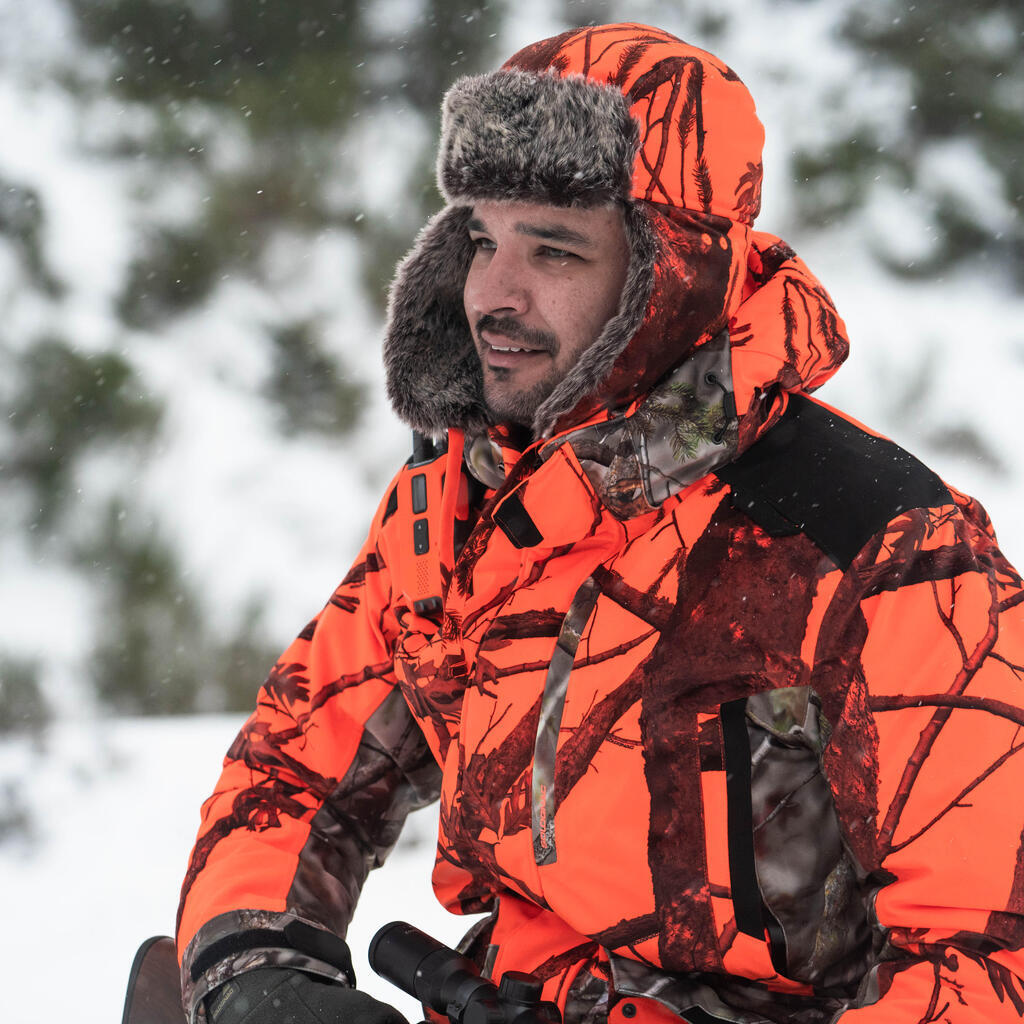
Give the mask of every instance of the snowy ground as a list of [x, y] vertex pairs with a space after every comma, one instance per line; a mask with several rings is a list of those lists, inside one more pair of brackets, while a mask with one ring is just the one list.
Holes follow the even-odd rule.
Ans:
[[[36, 762], [22, 795], [37, 813], [35, 838], [26, 843], [0, 845], [0, 873], [6, 926], [0, 930], [0, 971], [12, 984], [5, 985], [0, 1018], [7, 1024], [117, 1024], [121, 1017], [125, 986], [135, 949], [147, 936], [173, 932], [178, 891], [198, 820], [198, 807], [214, 784], [222, 756], [241, 721], [235, 716], [104, 721], [59, 726], [51, 734], [45, 756], [20, 741], [0, 744], [0, 769], [24, 759]], [[470, 922], [447, 913], [434, 901], [429, 883], [437, 816], [428, 809], [411, 817], [399, 846], [385, 867], [370, 876], [349, 938], [361, 988], [399, 1007], [410, 1019], [419, 1020], [416, 1003], [376, 977], [365, 962], [365, 951], [376, 927], [395, 919], [408, 920], [444, 941], [455, 942]]]

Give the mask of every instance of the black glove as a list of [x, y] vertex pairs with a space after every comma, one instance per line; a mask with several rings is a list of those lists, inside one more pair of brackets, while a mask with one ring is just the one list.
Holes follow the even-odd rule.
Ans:
[[284, 967], [266, 967], [243, 973], [219, 986], [205, 998], [207, 1020], [213, 1024], [409, 1024], [394, 1007], [376, 1000], [365, 993], [296, 969]]

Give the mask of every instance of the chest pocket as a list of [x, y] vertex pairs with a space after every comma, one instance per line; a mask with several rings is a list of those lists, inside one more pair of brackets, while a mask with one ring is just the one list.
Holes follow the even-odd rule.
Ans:
[[757, 938], [766, 936], [772, 965], [781, 976], [820, 988], [849, 984], [862, 975], [870, 945], [864, 892], [854, 864], [843, 843], [829, 784], [820, 762], [830, 731], [818, 698], [808, 686], [775, 689], [722, 705], [720, 713], [726, 783], [729, 884], [737, 932]]

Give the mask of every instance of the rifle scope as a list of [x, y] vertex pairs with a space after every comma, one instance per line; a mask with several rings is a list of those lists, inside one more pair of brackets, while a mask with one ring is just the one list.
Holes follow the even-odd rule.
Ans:
[[369, 966], [379, 975], [436, 1012], [447, 1015], [452, 1024], [561, 1024], [561, 1016], [555, 1003], [541, 1001], [541, 983], [529, 973], [505, 972], [499, 987], [482, 977], [474, 963], [406, 922], [392, 922], [379, 930], [371, 941], [368, 953]]

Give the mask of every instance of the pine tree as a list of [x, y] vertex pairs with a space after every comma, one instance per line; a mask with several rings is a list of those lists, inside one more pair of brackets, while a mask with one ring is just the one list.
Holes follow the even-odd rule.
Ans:
[[931, 278], [951, 267], [980, 265], [1007, 277], [1017, 289], [1024, 288], [1024, 223], [1019, 215], [1024, 194], [1024, 62], [1020, 57], [1024, 28], [1024, 8], [1014, 0], [990, 0], [969, 4], [940, 0], [925, 3], [877, 0], [870, 4], [850, 4], [841, 36], [861, 54], [864, 83], [888, 79], [906, 101], [879, 111], [869, 104], [876, 91], [859, 90], [857, 81], [850, 82], [843, 105], [848, 117], [843, 136], [804, 151], [796, 160], [795, 177], [804, 185], [795, 195], [806, 222], [819, 224], [855, 212], [880, 182], [912, 204], [925, 241], [883, 237], [878, 240], [879, 254], [895, 273]]
[[[406, 22], [376, 18], [370, 6], [353, 0], [313, 0], [295, 5], [252, 0], [66, 0], [86, 53], [63, 70], [64, 82], [84, 115], [118, 106], [118, 118], [96, 118], [107, 130], [87, 136], [95, 157], [123, 165], [136, 189], [133, 247], [114, 310], [117, 334], [159, 341], [181, 321], [214, 307], [225, 286], [274, 296], [281, 313], [256, 325], [251, 347], [261, 352], [264, 377], [252, 380], [252, 402], [266, 404], [270, 420], [285, 438], [343, 438], [360, 424], [364, 386], [352, 369], [353, 360], [324, 329], [326, 304], [337, 301], [335, 289], [310, 303], [293, 299], [297, 258], [327, 237], [355, 239], [361, 256], [358, 280], [379, 314], [395, 262], [439, 200], [431, 178], [440, 95], [456, 74], [480, 69], [503, 16], [502, 4], [450, 0], [421, 0]], [[97, 586], [102, 614], [84, 675], [103, 705], [122, 712], [147, 713], [249, 706], [274, 653], [261, 639], [258, 607], [239, 608], [235, 627], [214, 624], [199, 582], [187, 576], [174, 530], [126, 488], [116, 487], [64, 544], [68, 559]], [[20, 455], [12, 464], [47, 512], [47, 530], [61, 536], [60, 495], [73, 485], [79, 452], [96, 443], [143, 446], [159, 427], [160, 402], [129, 397], [145, 391], [136, 379], [132, 345], [114, 361], [78, 354], [71, 344], [54, 342], [29, 349], [27, 374], [56, 382], [68, 419], [37, 399], [38, 386], [24, 391]], [[411, 159], [387, 169], [394, 195], [366, 195], [361, 182], [375, 180], [374, 161], [395, 164], [395, 155], [365, 149], [368, 138], [390, 145], [398, 133], [417, 141]], [[26, 207], [19, 219], [24, 259], [45, 287], [53, 287], [37, 243], [38, 221]]]

